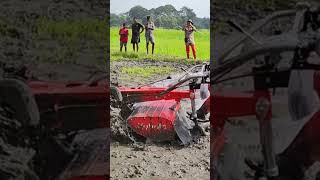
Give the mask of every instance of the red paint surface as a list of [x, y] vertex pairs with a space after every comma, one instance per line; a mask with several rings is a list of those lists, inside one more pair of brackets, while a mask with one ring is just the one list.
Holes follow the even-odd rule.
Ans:
[[131, 96], [129, 95], [134, 95], [135, 101], [138, 102], [146, 101], [163, 100], [169, 100], [173, 99], [177, 101], [181, 101], [180, 100], [185, 98], [189, 98], [190, 96], [189, 90], [174, 90], [162, 96], [159, 96], [161, 92], [162, 92], [167, 89], [166, 88], [158, 87], [147, 87], [135, 88], [131, 88], [119, 87], [119, 89], [122, 94], [124, 98], [129, 97]]
[[157, 101], [144, 102], [141, 106], [136, 108], [132, 114], [128, 119], [128, 123], [131, 128], [137, 133], [147, 138], [166, 140], [169, 140], [173, 138], [175, 134], [174, 125], [175, 120], [177, 115], [176, 112], [180, 107], [180, 103], [174, 100], [161, 100]]
[[[83, 82], [71, 82], [67, 83], [63, 82], [31, 81], [28, 81], [27, 83], [35, 97], [42, 119], [45, 119], [48, 126], [66, 130], [102, 128], [109, 127], [109, 122], [108, 124], [109, 116], [108, 108], [109, 96], [108, 85], [106, 82], [102, 81], [93, 86], [89, 86]], [[85, 114], [92, 114], [90, 118], [85, 116]]]

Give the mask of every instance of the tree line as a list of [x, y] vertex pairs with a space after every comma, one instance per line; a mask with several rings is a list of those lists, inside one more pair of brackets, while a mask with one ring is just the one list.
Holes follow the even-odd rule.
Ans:
[[123, 23], [131, 24], [133, 17], [136, 17], [142, 21], [142, 23], [146, 23], [146, 16], [150, 15], [154, 22], [156, 27], [160, 27], [170, 29], [179, 29], [189, 19], [193, 20], [195, 26], [199, 29], [210, 29], [210, 18], [198, 18], [192, 9], [183, 6], [180, 10], [176, 10], [172, 5], [164, 5], [166, 6], [161, 6], [157, 8], [153, 8], [149, 10], [144, 8], [141, 6], [136, 6], [130, 9], [128, 12], [117, 15], [118, 14], [111, 14], [110, 19], [110, 26], [119, 26]]

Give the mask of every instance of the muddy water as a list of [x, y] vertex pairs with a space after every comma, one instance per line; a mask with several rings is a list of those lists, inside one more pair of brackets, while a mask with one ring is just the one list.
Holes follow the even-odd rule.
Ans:
[[173, 144], [148, 144], [141, 148], [136, 148], [135, 146], [126, 144], [120, 144], [114, 141], [111, 145], [111, 159], [110, 157], [111, 175], [112, 179], [122, 179], [126, 178], [141, 179], [181, 179], [179, 178], [188, 179], [209, 179], [209, 138], [203, 138], [200, 143], [187, 147], [183, 147]]

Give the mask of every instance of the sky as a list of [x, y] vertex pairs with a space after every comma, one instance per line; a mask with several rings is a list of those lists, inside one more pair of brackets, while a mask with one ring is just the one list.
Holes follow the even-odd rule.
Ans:
[[177, 10], [181, 10], [181, 7], [185, 6], [192, 9], [196, 13], [197, 17], [201, 18], [205, 17], [209, 18], [210, 16], [210, 0], [111, 0], [110, 3], [110, 9], [111, 13], [118, 14], [127, 12], [133, 7], [137, 5], [139, 5], [149, 10], [149, 9], [153, 8], [157, 8], [157, 7], [169, 4], [173, 5]]

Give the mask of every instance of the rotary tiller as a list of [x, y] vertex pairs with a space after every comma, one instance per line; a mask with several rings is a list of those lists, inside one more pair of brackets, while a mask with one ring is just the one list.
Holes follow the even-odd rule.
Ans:
[[[127, 125], [129, 131], [128, 136], [135, 141], [139, 138], [152, 140], [157, 142], [174, 140], [176, 136], [181, 140], [183, 144], [187, 144], [191, 142], [193, 138], [192, 131], [199, 127], [198, 123], [206, 120], [201, 120], [205, 115], [209, 113], [209, 98], [204, 96], [209, 92], [208, 84], [210, 68], [208, 64], [204, 63], [204, 64], [193, 67], [184, 75], [176, 79], [169, 78], [158, 83], [166, 83], [168, 80], [172, 82], [168, 85], [159, 85], [163, 87], [155, 85], [144, 86], [136, 88], [115, 87], [111, 87], [111, 94], [118, 100], [118, 105], [121, 109], [121, 114]], [[200, 132], [204, 132], [203, 128], [199, 128]], [[189, 115], [187, 115], [186, 109], [189, 109]], [[199, 97], [199, 90], [201, 94], [202, 98]], [[183, 88], [185, 85], [189, 89]]]

